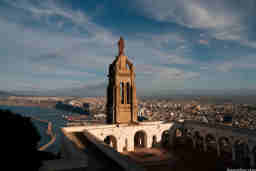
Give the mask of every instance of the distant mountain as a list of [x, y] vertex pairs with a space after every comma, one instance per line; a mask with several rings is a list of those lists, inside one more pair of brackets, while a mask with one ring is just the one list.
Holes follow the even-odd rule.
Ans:
[[100, 96], [104, 96], [106, 95], [106, 91], [107, 83], [100, 83], [98, 84], [90, 85], [86, 85], [82, 87], [76, 88], [67, 88], [51, 90], [43, 91], [33, 91], [35, 90], [27, 91], [15, 91], [15, 93], [20, 95], [21, 96], [65, 96], [84, 97], [91, 97]]
[[32, 91], [25, 90], [27, 91], [17, 90], [12, 92], [15, 94], [13, 95], [20, 96], [44, 96], [44, 94], [45, 92], [38, 91], [34, 91], [30, 90]]
[[[192, 100], [199, 99], [206, 102], [220, 102], [220, 103], [224, 102], [247, 103], [256, 103], [256, 91], [251, 89], [237, 89], [215, 90], [210, 90], [194, 89], [174, 90], [176, 89], [152, 91], [137, 87], [137, 97], [144, 99], [144, 98], [161, 99]], [[44, 91], [16, 91], [12, 93], [5, 92], [0, 90], [0, 97], [1, 94], [6, 96], [16, 94], [23, 96], [64, 96], [85, 97], [106, 96], [106, 90], [108, 83], [103, 81], [102, 83], [86, 85], [82, 87], [76, 88], [69, 88], [52, 90]]]
[[14, 95], [14, 93], [12, 93], [4, 91], [0, 91], [0, 97], [6, 97]]

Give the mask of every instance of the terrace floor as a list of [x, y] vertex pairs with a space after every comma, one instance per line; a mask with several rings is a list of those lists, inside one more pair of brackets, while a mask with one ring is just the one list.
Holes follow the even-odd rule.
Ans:
[[228, 161], [223, 158], [218, 158], [214, 152], [207, 152], [209, 153], [195, 151], [189, 147], [180, 146], [174, 149], [168, 149], [160, 147], [148, 149], [146, 148], [136, 148], [134, 152], [123, 152], [124, 155], [126, 155], [139, 164], [145, 167], [149, 171], [203, 171], [207, 170], [208, 171], [225, 171], [229, 168], [236, 168], [232, 162]]

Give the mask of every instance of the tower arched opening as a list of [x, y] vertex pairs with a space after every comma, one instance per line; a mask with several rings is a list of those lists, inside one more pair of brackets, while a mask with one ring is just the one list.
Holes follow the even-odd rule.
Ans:
[[196, 149], [199, 149], [199, 151], [203, 151], [203, 137], [200, 133], [199, 131], [195, 131], [193, 138], [194, 138], [195, 144]]
[[253, 162], [254, 164], [253, 168], [254, 167], [256, 167], [256, 147], [255, 145], [252, 151], [253, 159], [251, 159], [255, 161]]
[[130, 85], [130, 84], [128, 81], [126, 84], [126, 94], [127, 92], [126, 97], [127, 99], [126, 100], [127, 104], [130, 104], [131, 102], [131, 93], [130, 88], [131, 90]]
[[184, 130], [184, 136], [188, 137], [192, 137], [192, 129], [186, 128]]
[[233, 160], [232, 159], [232, 146], [230, 141], [228, 137], [220, 137], [218, 141], [219, 145], [220, 153], [220, 157], [227, 161]]
[[117, 150], [117, 139], [112, 135], [108, 135], [110, 136], [106, 136], [104, 140], [104, 144], [105, 143], [116, 150]]
[[140, 130], [142, 131], [137, 131], [134, 136], [134, 145], [135, 149], [138, 148], [146, 148], [147, 144], [147, 136], [145, 132], [146, 131], [144, 131]]
[[188, 128], [185, 128], [184, 131], [183, 135], [182, 136], [182, 137], [184, 141], [184, 146], [189, 149], [192, 149], [193, 147], [193, 138], [192, 129]]
[[174, 138], [176, 147], [178, 144], [178, 146], [184, 144], [184, 137], [183, 133], [182, 128], [176, 128], [174, 132]]
[[124, 96], [124, 82], [120, 82], [120, 94], [121, 100], [121, 104], [124, 104], [124, 99], [125, 101]]
[[162, 146], [166, 147], [168, 145], [169, 141], [169, 132], [170, 131], [167, 130], [163, 131], [163, 132], [161, 136], [161, 142]]
[[124, 146], [123, 148], [123, 151], [128, 151], [128, 139], [126, 137]]
[[211, 134], [207, 134], [205, 137], [205, 141], [207, 148], [207, 152], [214, 153], [218, 154], [217, 153], [217, 142], [215, 137], [213, 137], [215, 136]]
[[156, 147], [157, 145], [157, 136], [155, 134], [152, 138], [152, 147]]
[[237, 163], [238, 163], [242, 166], [248, 166], [250, 161], [248, 160], [250, 160], [249, 157], [249, 147], [247, 143], [242, 140], [237, 140], [237, 142], [236, 140], [234, 144], [235, 152], [235, 159]]

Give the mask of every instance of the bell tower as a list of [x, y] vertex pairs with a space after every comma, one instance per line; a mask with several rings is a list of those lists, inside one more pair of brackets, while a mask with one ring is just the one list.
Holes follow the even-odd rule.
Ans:
[[108, 75], [109, 81], [107, 89], [107, 102], [106, 106], [107, 118], [107, 123], [111, 124], [124, 123], [131, 123], [137, 121], [137, 104], [136, 95], [135, 76], [134, 67], [132, 63], [124, 53], [124, 49], [125, 45], [122, 37], [121, 36], [118, 42], [118, 48], [119, 50], [118, 55], [114, 61], [109, 66], [109, 73]]

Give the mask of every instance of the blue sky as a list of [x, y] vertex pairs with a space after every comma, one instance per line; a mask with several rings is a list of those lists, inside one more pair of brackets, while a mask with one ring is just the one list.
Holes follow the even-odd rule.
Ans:
[[134, 62], [136, 70], [136, 83], [139, 91], [150, 92], [201, 89], [205, 90], [210, 89], [222, 90], [229, 89], [256, 89], [255, 75], [256, 67], [256, 36], [255, 32], [256, 24], [255, 19], [256, 1], [252, 0], [163, 0], [132, 0], [126, 1], [100, 0], [0, 0], [0, 89], [9, 91], [18, 90], [37, 90], [41, 91], [99, 85], [107, 81], [108, 66], [114, 59], [117, 54], [117, 42], [120, 36], [124, 37], [126, 45], [125, 54]]

